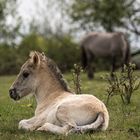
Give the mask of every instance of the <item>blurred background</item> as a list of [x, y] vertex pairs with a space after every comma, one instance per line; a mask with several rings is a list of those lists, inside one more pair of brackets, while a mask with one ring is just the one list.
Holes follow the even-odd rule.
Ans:
[[[138, 69], [140, 66], [140, 25], [140, 0], [58, 0], [60, 1], [52, 0], [0, 0], [0, 75], [14, 74], [18, 73], [21, 66], [27, 58], [31, 50], [44, 51], [46, 55], [52, 58], [59, 65], [60, 69], [64, 72], [72, 69], [75, 63], [80, 63], [80, 41], [86, 33], [93, 31], [108, 32], [113, 32], [117, 31], [122, 32], [126, 35], [130, 43], [132, 57], [132, 61], [136, 63]], [[107, 69], [108, 67], [108, 63], [104, 61], [104, 65], [101, 65], [102, 61], [98, 61], [98, 70]]]

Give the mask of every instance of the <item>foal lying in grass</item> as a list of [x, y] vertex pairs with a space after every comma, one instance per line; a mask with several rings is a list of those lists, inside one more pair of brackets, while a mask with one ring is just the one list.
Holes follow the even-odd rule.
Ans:
[[44, 131], [49, 131], [53, 133], [62, 134], [67, 134], [71, 132], [85, 132], [91, 130], [106, 130], [108, 126], [109, 121], [109, 117], [108, 112], [103, 102], [98, 99], [92, 95], [85, 95], [87, 94], [78, 95], [71, 93], [60, 71], [54, 62], [50, 59], [45, 56], [45, 55], [38, 52], [30, 52], [30, 58], [25, 62], [21, 68], [20, 72], [15, 81], [12, 85], [9, 91], [10, 97], [14, 99], [14, 100], [18, 100], [30, 93], [34, 93], [37, 103], [37, 107], [35, 111], [35, 116], [29, 119], [24, 119], [19, 122], [19, 129], [23, 129], [33, 131], [33, 130]]

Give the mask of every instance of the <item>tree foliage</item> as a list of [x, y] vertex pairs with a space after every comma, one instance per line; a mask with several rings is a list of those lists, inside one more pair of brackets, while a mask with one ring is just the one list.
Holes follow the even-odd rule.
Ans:
[[[139, 4], [137, 0], [86, 0], [73, 0], [73, 2], [70, 7], [69, 6], [68, 12], [70, 16], [73, 20], [75, 22], [79, 22], [82, 28], [87, 29], [93, 29], [94, 27], [101, 26], [107, 31], [111, 31], [110, 32], [114, 31], [116, 27], [122, 27], [129, 30], [134, 32], [137, 33], [139, 32], [136, 26], [140, 21], [139, 15], [140, 11], [138, 4], [140, 7], [140, 2]], [[132, 20], [133, 18], [133, 22], [131, 22]]]
[[60, 35], [59, 39], [52, 37], [47, 39], [40, 35], [33, 33], [31, 33], [23, 39], [23, 41], [17, 46], [16, 47], [5, 44], [1, 44], [0, 47], [0, 75], [5, 74], [14, 74], [18, 73], [19, 70], [22, 65], [27, 59], [29, 55], [30, 51], [36, 50], [37, 51], [43, 52], [45, 53], [47, 57], [49, 57], [54, 60], [62, 71], [64, 71], [72, 69], [74, 63], [79, 63], [80, 60], [79, 59], [80, 51], [78, 46], [77, 48], [77, 44], [73, 43], [73, 41], [71, 37], [67, 35], [61, 36]]
[[[13, 43], [15, 38], [17, 37], [18, 32], [20, 25], [20, 17], [17, 16], [17, 0], [0, 0], [0, 42], [2, 42]], [[13, 23], [9, 23], [9, 19], [13, 18], [11, 19], [13, 19]]]

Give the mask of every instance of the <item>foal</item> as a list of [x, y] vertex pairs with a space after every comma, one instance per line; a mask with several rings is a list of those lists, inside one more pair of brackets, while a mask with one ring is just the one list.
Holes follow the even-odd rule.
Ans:
[[23, 129], [32, 131], [37, 130], [49, 131], [53, 133], [62, 134], [67, 134], [71, 132], [85, 132], [89, 130], [106, 130], [108, 126], [109, 121], [109, 117], [108, 112], [103, 102], [98, 99], [92, 95], [85, 95], [87, 94], [78, 95], [71, 93], [60, 71], [54, 62], [50, 59], [45, 56], [45, 55], [38, 52], [30, 52], [30, 58], [25, 62], [21, 68], [20, 72], [15, 81], [12, 85], [9, 91], [10, 97], [14, 99], [14, 100], [18, 100], [30, 93], [34, 93], [37, 103], [37, 107], [35, 111], [35, 116], [29, 119], [24, 119], [19, 122], [19, 129]]

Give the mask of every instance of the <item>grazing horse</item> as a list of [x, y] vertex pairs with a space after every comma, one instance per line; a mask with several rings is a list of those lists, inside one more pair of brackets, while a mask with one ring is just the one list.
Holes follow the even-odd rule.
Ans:
[[19, 122], [19, 129], [23, 129], [33, 131], [33, 130], [44, 131], [49, 131], [53, 133], [62, 134], [67, 134], [71, 132], [85, 132], [89, 130], [106, 130], [108, 126], [109, 121], [109, 117], [107, 109], [102, 101], [101, 101], [94, 96], [85, 94], [81, 95], [77, 95], [71, 92], [69, 88], [60, 71], [54, 62], [43, 54], [38, 52], [30, 52], [30, 58], [25, 62], [21, 68], [20, 72], [15, 81], [12, 85], [9, 91], [10, 97], [15, 100], [18, 100], [32, 92], [35, 97], [37, 102], [37, 106], [35, 112], [35, 116], [29, 119], [24, 119]]
[[124, 64], [128, 64], [130, 59], [130, 47], [128, 42], [125, 37], [123, 33], [118, 32], [110, 33], [100, 33], [94, 32], [89, 34], [81, 41], [82, 63], [84, 69], [86, 68], [88, 72], [88, 76], [91, 80], [94, 77], [92, 63], [93, 62], [95, 58], [100, 58], [107, 59], [111, 64], [112, 65], [111, 70], [111, 76], [113, 76], [113, 73], [115, 70], [117, 63], [121, 64], [122, 68]]

